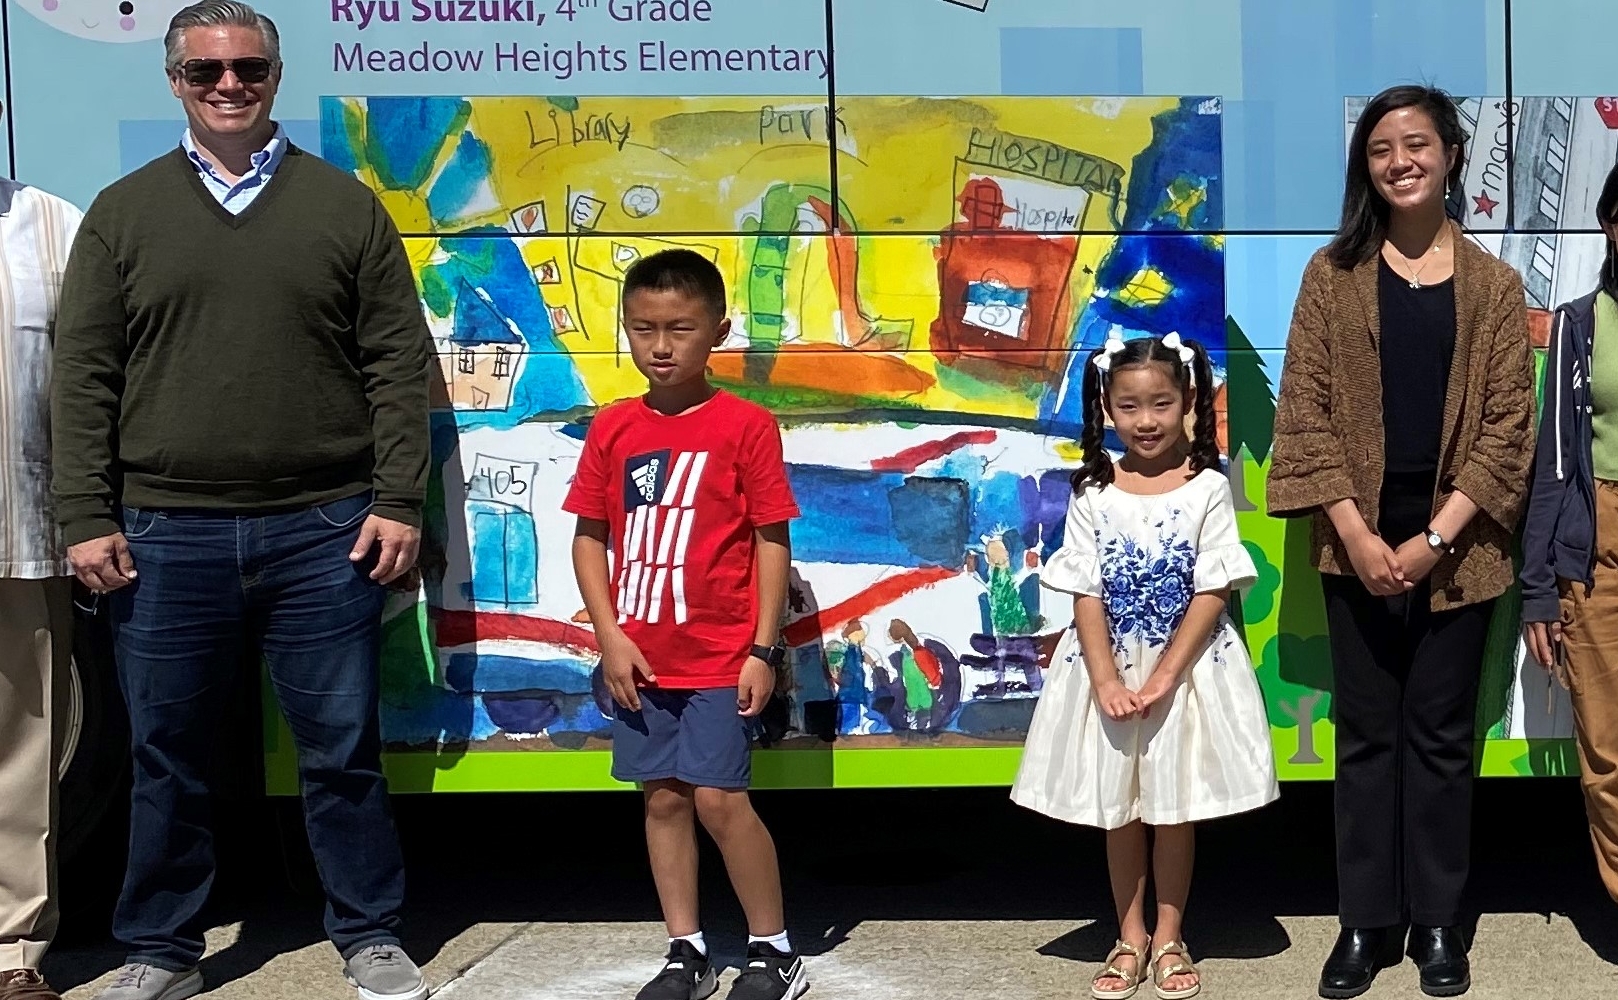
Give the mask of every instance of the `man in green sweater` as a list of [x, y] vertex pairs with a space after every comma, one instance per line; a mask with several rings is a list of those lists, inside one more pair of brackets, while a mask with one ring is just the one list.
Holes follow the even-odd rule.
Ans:
[[119, 678], [130, 711], [134, 764], [129, 867], [113, 925], [129, 956], [103, 1000], [182, 1000], [202, 991], [203, 909], [215, 871], [206, 777], [216, 727], [245, 644], [262, 655], [297, 745], [309, 839], [328, 899], [325, 925], [362, 1000], [425, 998], [424, 977], [398, 946], [404, 870], [380, 764], [378, 655], [386, 586], [409, 571], [416, 557], [428, 462], [428, 380], [433, 351], [402, 240], [376, 197], [357, 180], [290, 144], [270, 115], [282, 68], [274, 23], [236, 0], [204, 0], [177, 13], [166, 36], [166, 71], [190, 125], [174, 150], [106, 188], [87, 211], [66, 268], [55, 340], [52, 406], [55, 501], [75, 574], [110, 603]]

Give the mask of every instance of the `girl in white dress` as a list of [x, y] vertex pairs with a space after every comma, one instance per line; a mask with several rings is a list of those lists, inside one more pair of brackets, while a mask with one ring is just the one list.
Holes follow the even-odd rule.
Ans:
[[[1074, 625], [1061, 638], [1033, 718], [1011, 798], [1018, 804], [1064, 821], [1107, 829], [1108, 863], [1120, 927], [1118, 942], [1090, 987], [1096, 1000], [1126, 1000], [1149, 979], [1162, 1000], [1184, 1000], [1200, 992], [1200, 977], [1182, 941], [1181, 926], [1191, 878], [1195, 822], [1255, 809], [1279, 797], [1267, 716], [1248, 653], [1226, 612], [1229, 591], [1252, 585], [1257, 570], [1237, 534], [1232, 493], [1221, 470], [1212, 397], [1210, 366], [1203, 348], [1172, 333], [1163, 339], [1109, 340], [1086, 364], [1084, 463], [1075, 473], [1063, 544], [1047, 562], [1042, 584], [1074, 595]], [[1148, 933], [1144, 911], [1150, 826], [1155, 838], [1151, 867], [1158, 902], [1155, 927]], [[1103, 444], [1104, 416], [1110, 416], [1127, 452], [1115, 466]], [[1195, 434], [1187, 441], [1183, 426], [1194, 406]]]

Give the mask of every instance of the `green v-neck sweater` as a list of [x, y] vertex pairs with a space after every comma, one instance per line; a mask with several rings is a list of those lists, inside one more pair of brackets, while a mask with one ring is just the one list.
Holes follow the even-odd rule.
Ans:
[[220, 207], [179, 148], [117, 181], [95, 199], [78, 231], [63, 279], [55, 335], [52, 395], [53, 485], [58, 517], [69, 545], [119, 531], [115, 505], [251, 514], [288, 512], [375, 489], [375, 514], [419, 526], [428, 467], [428, 380], [434, 352], [402, 240], [378, 199], [360, 182], [314, 156], [290, 146], [279, 170], [253, 202], [237, 216]]

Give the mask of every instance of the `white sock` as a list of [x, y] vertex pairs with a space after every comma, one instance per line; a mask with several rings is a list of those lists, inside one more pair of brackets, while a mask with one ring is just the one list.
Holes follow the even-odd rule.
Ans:
[[699, 931], [693, 934], [669, 939], [671, 945], [677, 941], [686, 941], [696, 948], [697, 951], [704, 956], [708, 955], [703, 932]]
[[792, 952], [787, 931], [783, 931], [778, 934], [770, 937], [749, 936], [749, 944], [761, 943], [767, 945], [784, 954]]

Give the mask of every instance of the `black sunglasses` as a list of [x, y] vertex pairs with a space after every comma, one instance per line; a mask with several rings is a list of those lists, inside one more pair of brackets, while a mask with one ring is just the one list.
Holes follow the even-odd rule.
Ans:
[[232, 60], [208, 59], [191, 59], [181, 64], [177, 69], [188, 84], [194, 86], [211, 86], [219, 83], [228, 67], [238, 80], [245, 84], [263, 83], [271, 74], [273, 67], [271, 60], [261, 57], [246, 57]]

